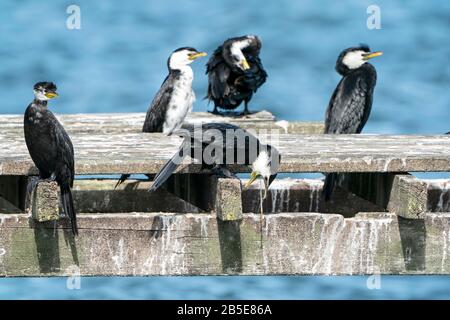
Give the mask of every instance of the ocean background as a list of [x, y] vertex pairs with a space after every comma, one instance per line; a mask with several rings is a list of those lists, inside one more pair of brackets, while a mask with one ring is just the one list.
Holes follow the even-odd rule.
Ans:
[[[22, 113], [33, 97], [32, 86], [37, 81], [48, 80], [57, 83], [60, 98], [51, 102], [51, 109], [57, 113], [144, 112], [167, 73], [166, 61], [170, 53], [178, 47], [191, 46], [210, 53], [227, 38], [245, 34], [257, 34], [263, 41], [261, 57], [269, 76], [267, 83], [256, 94], [250, 105], [251, 110], [268, 109], [281, 120], [322, 120], [331, 94], [340, 79], [333, 67], [340, 50], [366, 42], [375, 51], [384, 51], [384, 55], [372, 61], [379, 74], [371, 116], [365, 128], [364, 133], [409, 134], [439, 134], [449, 131], [450, 83], [450, 1], [394, 1], [380, 0], [360, 1], [299, 1], [289, 0], [265, 2], [255, 0], [237, 1], [172, 0], [160, 1], [25, 1], [1, 0], [0, 8], [0, 114]], [[400, 298], [450, 298], [450, 277], [402, 276], [381, 276], [381, 290], [369, 290], [366, 285], [367, 277], [160, 277], [138, 278], [83, 278], [81, 290], [66, 290], [66, 278], [0, 279], [0, 299], [37, 298], [75, 299], [91, 298], [212, 299], [216, 298], [259, 299], [340, 298], [344, 299], [373, 298], [395, 299]], [[203, 98], [207, 85], [204, 59], [193, 63], [197, 100], [193, 111], [203, 111], [212, 109]], [[81, 8], [81, 30], [70, 30], [66, 27], [67, 7], [73, 3]], [[381, 30], [371, 30], [366, 27], [368, 5], [377, 5], [381, 11]]]

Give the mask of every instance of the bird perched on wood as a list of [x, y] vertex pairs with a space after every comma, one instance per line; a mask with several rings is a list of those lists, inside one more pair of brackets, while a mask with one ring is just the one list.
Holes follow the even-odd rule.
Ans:
[[[192, 110], [193, 103], [195, 102], [195, 94], [192, 88], [194, 76], [193, 71], [190, 65], [194, 60], [207, 55], [205, 52], [200, 52], [193, 48], [189, 47], [183, 47], [173, 51], [168, 60], [167, 64], [169, 72], [168, 76], [166, 77], [148, 109], [142, 131], [150, 133], [153, 132], [161, 132], [169, 136], [175, 130], [179, 129], [188, 113]], [[115, 188], [129, 178], [130, 174], [123, 174], [118, 181]]]
[[208, 87], [207, 98], [214, 103], [214, 109], [211, 113], [220, 114], [217, 109], [234, 110], [243, 102], [245, 103], [243, 115], [249, 115], [248, 104], [256, 90], [266, 81], [267, 74], [259, 57], [262, 44], [260, 39], [256, 36], [252, 35], [237, 37], [226, 40], [222, 45], [217, 48], [207, 63]]
[[156, 176], [152, 185], [150, 191], [154, 191], [160, 187], [170, 176], [175, 170], [184, 158], [188, 155], [200, 161], [203, 169], [209, 169], [216, 173], [230, 177], [235, 177], [228, 169], [228, 165], [242, 164], [252, 167], [252, 172], [249, 180], [246, 186], [250, 186], [257, 178], [262, 177], [264, 182], [266, 193], [270, 185], [277, 175], [281, 159], [279, 152], [275, 147], [261, 143], [258, 138], [243, 129], [231, 124], [223, 123], [207, 123], [198, 126], [190, 125], [186, 125], [176, 133], [184, 137], [183, 142], [176, 154], [166, 163]]
[[193, 104], [195, 100], [195, 94], [192, 88], [192, 84], [194, 77], [193, 71], [190, 65], [195, 59], [208, 55], [204, 52], [200, 52], [193, 48], [189, 47], [184, 47], [173, 51], [168, 60], [168, 65], [169, 73], [153, 100], [147, 112], [143, 128], [143, 132], [162, 132], [169, 135], [175, 130], [180, 128], [186, 116], [192, 109]]
[[43, 180], [56, 181], [60, 188], [63, 211], [70, 219], [72, 231], [74, 235], [78, 234], [76, 218], [71, 190], [73, 186], [74, 176], [74, 149], [70, 138], [61, 124], [54, 115], [48, 108], [48, 100], [58, 97], [57, 88], [52, 82], [39, 82], [34, 85], [34, 100], [30, 103], [25, 112], [24, 119], [24, 131], [26, 144], [30, 155], [39, 172], [39, 179]]
[[[325, 128], [324, 133], [329, 134], [353, 134], [361, 132], [369, 117], [371, 110], [373, 99], [373, 94], [377, 78], [375, 67], [366, 61], [383, 54], [381, 52], [371, 52], [367, 45], [359, 45], [361, 46], [348, 48], [340, 53], [336, 63], [336, 70], [342, 77], [331, 97], [326, 113], [325, 120]], [[329, 201], [338, 177], [338, 173], [331, 173], [326, 175], [323, 189], [324, 199]]]

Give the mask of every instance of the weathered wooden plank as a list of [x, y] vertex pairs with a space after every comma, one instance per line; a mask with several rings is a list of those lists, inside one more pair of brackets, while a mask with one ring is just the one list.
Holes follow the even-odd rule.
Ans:
[[[142, 129], [145, 117], [145, 113], [112, 113], [106, 114], [97, 113], [93, 114], [79, 114], [57, 115], [58, 119], [62, 122], [69, 134], [103, 134], [132, 133], [139, 133]], [[186, 119], [186, 123], [219, 122], [231, 123], [247, 129], [264, 129], [268, 130], [277, 129], [284, 133], [299, 133], [318, 134], [323, 132], [323, 122], [299, 122], [275, 121], [275, 117], [270, 112], [262, 111], [243, 117], [220, 116], [205, 112], [194, 112], [189, 114]], [[4, 133], [8, 132], [13, 134], [17, 134], [23, 131], [23, 115], [0, 115], [0, 125]]]
[[141, 212], [174, 212], [183, 213], [188, 212], [193, 213], [198, 212], [201, 210], [161, 188], [154, 192], [147, 192], [151, 186], [151, 182], [144, 181], [128, 180], [116, 188], [116, 180], [109, 180], [91, 179], [89, 180], [74, 180], [74, 187], [72, 191], [74, 200], [75, 211], [88, 213]]
[[[147, 192], [152, 182], [129, 180], [115, 189], [116, 180], [105, 180], [92, 179], [88, 180], [76, 180], [73, 189], [73, 194], [76, 210], [84, 213], [145, 212], [177, 212], [182, 213], [191, 212], [200, 212], [199, 209], [162, 188], [152, 193]], [[277, 179], [271, 185], [267, 197], [263, 202], [263, 208], [265, 213], [294, 212], [308, 212], [339, 213], [345, 216], [353, 216], [359, 212], [381, 212], [383, 208], [375, 205], [350, 193], [340, 190], [336, 191], [337, 196], [332, 203], [322, 201], [321, 193], [323, 182], [317, 179]], [[260, 183], [255, 183], [251, 187], [242, 189], [242, 208], [244, 213], [259, 212], [260, 208], [260, 189], [264, 187]], [[209, 203], [209, 210], [214, 210], [214, 203]], [[214, 191], [209, 188], [200, 190], [208, 190], [207, 196]], [[241, 184], [245, 184], [247, 180], [243, 179]], [[197, 184], [196, 189], [200, 188]]]
[[[395, 136], [373, 135], [320, 135], [280, 134], [271, 136], [261, 135], [261, 139], [274, 143], [279, 149], [282, 155], [281, 172], [377, 172], [450, 171], [450, 136]], [[179, 137], [168, 137], [161, 134], [138, 134], [129, 133], [113, 135], [76, 135], [72, 137], [74, 143], [76, 158], [76, 174], [139, 173], [157, 173], [162, 166], [177, 150], [181, 142]], [[0, 132], [0, 175], [24, 175], [36, 173], [22, 137], [14, 136], [6, 138]], [[197, 172], [201, 167], [192, 164], [189, 157], [179, 169], [183, 172]], [[248, 167], [235, 166], [230, 169], [235, 172], [248, 172]]]
[[[338, 213], [346, 217], [352, 217], [361, 212], [382, 212], [387, 210], [381, 206], [359, 197], [352, 193], [339, 188], [335, 190], [332, 201], [324, 201], [322, 195], [323, 181], [319, 179], [295, 179], [285, 178], [283, 179], [277, 179], [271, 184], [266, 198], [263, 202], [263, 212], [268, 213], [293, 212], [310, 212], [333, 213]], [[259, 212], [261, 204], [260, 201], [261, 189], [265, 189], [261, 183], [254, 183], [249, 189], [244, 189], [242, 195], [243, 207], [244, 213]], [[243, 180], [244, 185], [247, 180]]]
[[427, 214], [425, 219], [404, 219], [393, 214], [366, 213], [345, 219], [341, 215], [310, 213], [285, 213], [265, 215], [262, 233], [258, 214], [244, 214], [242, 221], [222, 222], [207, 214], [185, 214], [135, 213], [125, 214], [80, 215], [78, 220], [80, 236], [74, 239], [71, 235], [68, 222], [60, 221], [53, 230], [55, 223], [33, 224], [27, 215], [0, 215], [0, 276], [41, 276], [64, 275], [75, 266], [79, 267], [81, 275], [181, 275], [246, 274], [250, 275], [275, 274], [368, 274], [374, 273], [389, 274], [450, 274], [450, 214]]

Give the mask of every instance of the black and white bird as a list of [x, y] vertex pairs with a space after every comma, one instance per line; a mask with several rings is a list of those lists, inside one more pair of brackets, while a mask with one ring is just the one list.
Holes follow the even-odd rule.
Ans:
[[[373, 65], [367, 62], [372, 58], [382, 55], [382, 52], [371, 52], [367, 45], [359, 45], [361, 46], [349, 48], [341, 52], [336, 63], [336, 70], [342, 77], [331, 97], [326, 113], [324, 134], [356, 134], [361, 132], [369, 117], [371, 111], [373, 99], [373, 94], [377, 78], [377, 74]], [[323, 191], [325, 200], [329, 200], [338, 178], [338, 173], [331, 173], [326, 175]]]
[[197, 160], [202, 164], [202, 169], [209, 169], [216, 173], [230, 177], [235, 177], [230, 171], [228, 166], [232, 165], [241, 164], [251, 166], [252, 170], [251, 176], [246, 186], [250, 186], [256, 179], [261, 177], [263, 179], [266, 191], [277, 175], [281, 159], [281, 156], [275, 147], [261, 143], [258, 138], [243, 129], [231, 124], [225, 123], [205, 123], [197, 126], [191, 125], [186, 125], [176, 133], [185, 138], [179, 149], [175, 154], [163, 167], [155, 177], [150, 191], [154, 191], [160, 187], [170, 176], [176, 169], [183, 159], [188, 155]]
[[55, 84], [48, 82], [39, 82], [34, 85], [34, 101], [30, 103], [25, 112], [24, 119], [24, 131], [26, 144], [30, 155], [39, 172], [39, 179], [46, 180], [56, 181], [60, 188], [63, 212], [70, 218], [72, 232], [75, 236], [78, 233], [76, 218], [71, 190], [73, 186], [74, 176], [74, 149], [70, 138], [61, 124], [54, 115], [48, 108], [48, 100], [57, 97], [56, 88]]
[[208, 87], [207, 98], [214, 103], [214, 109], [211, 113], [219, 114], [217, 108], [228, 110], [235, 110], [243, 101], [245, 105], [243, 115], [249, 115], [248, 104], [256, 90], [266, 81], [267, 74], [263, 67], [261, 60], [259, 56], [262, 44], [260, 39], [254, 35], [247, 35], [245, 36], [237, 37], [226, 40], [222, 45], [217, 48], [207, 63]]
[[200, 52], [193, 48], [189, 47], [184, 47], [176, 50], [171, 54], [168, 60], [168, 65], [169, 73], [154, 98], [147, 112], [143, 128], [143, 132], [162, 132], [169, 135], [175, 130], [180, 128], [186, 116], [190, 112], [195, 101], [195, 94], [192, 88], [194, 76], [193, 71], [190, 65], [195, 59], [208, 55], [204, 52]]
[[[204, 52], [200, 52], [193, 48], [189, 47], [182, 47], [172, 52], [167, 62], [169, 73], [166, 77], [148, 109], [142, 131], [148, 133], [161, 132], [169, 136], [175, 130], [179, 129], [188, 113], [191, 111], [196, 98], [192, 86], [194, 78], [193, 69], [189, 66], [195, 59], [208, 55]], [[128, 179], [130, 174], [122, 174], [117, 183], [115, 188]]]

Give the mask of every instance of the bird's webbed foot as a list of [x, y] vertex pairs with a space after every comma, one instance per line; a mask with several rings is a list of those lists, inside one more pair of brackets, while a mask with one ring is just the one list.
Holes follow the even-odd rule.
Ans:
[[40, 181], [42, 181], [43, 180], [38, 177], [34, 176], [29, 178], [29, 181], [27, 185], [26, 192], [27, 199], [29, 198], [34, 191], [37, 185]]
[[246, 108], [245, 110], [240, 113], [239, 112], [239, 116], [245, 118], [249, 116], [250, 115], [257, 113], [256, 111], [250, 111]]

